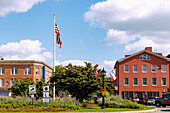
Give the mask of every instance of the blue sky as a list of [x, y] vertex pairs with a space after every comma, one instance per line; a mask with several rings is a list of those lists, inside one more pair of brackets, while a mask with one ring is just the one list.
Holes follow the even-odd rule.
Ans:
[[116, 60], [123, 58], [125, 54], [132, 54], [143, 49], [147, 46], [152, 46], [154, 50], [161, 52], [165, 55], [169, 54], [170, 46], [169, 47], [170, 39], [170, 25], [169, 21], [170, 17], [170, 10], [169, 6], [170, 2], [166, 0], [94, 0], [0, 0], [0, 56], [2, 56], [6, 59], [28, 59], [41, 60], [46, 62], [52, 66], [53, 56], [53, 26], [54, 12], [56, 15], [56, 20], [61, 34], [62, 46], [61, 50], [56, 43], [56, 64], [68, 65], [66, 64], [71, 63], [75, 65], [83, 65], [83, 61], [88, 61], [94, 64], [99, 64], [101, 69], [104, 66], [109, 73], [112, 69]]

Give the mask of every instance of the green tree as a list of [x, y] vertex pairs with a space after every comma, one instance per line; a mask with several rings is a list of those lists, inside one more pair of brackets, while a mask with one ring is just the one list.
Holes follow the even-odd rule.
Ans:
[[[95, 77], [95, 68], [96, 70], [98, 66], [97, 64], [93, 66], [91, 65], [93, 64], [85, 62], [86, 67], [80, 66], [74, 66], [71, 64], [65, 67], [61, 66], [57, 66], [55, 76], [52, 76], [51, 79], [51, 83], [56, 82], [56, 88], [59, 88], [56, 90], [66, 90], [74, 97], [76, 97], [81, 103], [83, 100], [84, 99], [88, 99], [92, 97], [94, 93], [97, 93], [102, 87], [101, 83], [102, 83], [102, 76], [103, 75], [99, 74], [97, 80]], [[101, 71], [101, 69], [99, 69], [98, 72], [100, 73]]]
[[[48, 83], [44, 83], [44, 79], [43, 79], [39, 81], [38, 81], [36, 85], [36, 96], [35, 94], [36, 99], [40, 99], [38, 98], [43, 97], [43, 87], [47, 85], [48, 86], [50, 85]], [[50, 90], [51, 92], [53, 91], [51, 90]], [[51, 93], [50, 92], [50, 94], [51, 94]]]
[[15, 93], [16, 96], [20, 95], [23, 96], [28, 96], [29, 94], [29, 85], [31, 85], [35, 84], [33, 80], [28, 78], [24, 79], [21, 79], [20, 82], [17, 80], [16, 81], [12, 87], [11, 90], [14, 94]]
[[[34, 82], [32, 79], [27, 78], [25, 79], [21, 79], [20, 82], [17, 80], [16, 81], [12, 87], [11, 90], [14, 94], [15, 93], [16, 96], [20, 95], [23, 96], [29, 96], [29, 85], [36, 85], [36, 94], [35, 95], [36, 99], [41, 98], [39, 97], [43, 97], [43, 86], [47, 86], [45, 85], [49, 86], [49, 83], [44, 83], [44, 79], [43, 79], [36, 84]], [[51, 91], [52, 93], [52, 90]]]

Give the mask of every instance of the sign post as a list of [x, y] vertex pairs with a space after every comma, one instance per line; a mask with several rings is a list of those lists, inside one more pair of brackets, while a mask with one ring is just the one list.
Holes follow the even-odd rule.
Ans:
[[29, 85], [29, 94], [31, 94], [32, 102], [32, 107], [33, 105], [34, 94], [36, 94], [36, 85]]
[[45, 102], [45, 107], [47, 107], [47, 102], [49, 102], [49, 86], [44, 86], [43, 89], [43, 102]]

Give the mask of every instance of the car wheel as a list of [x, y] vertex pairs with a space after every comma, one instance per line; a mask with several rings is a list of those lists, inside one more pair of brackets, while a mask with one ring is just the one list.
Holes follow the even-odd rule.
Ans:
[[161, 105], [161, 103], [159, 102], [157, 102], [155, 103], [156, 107], [160, 107]]

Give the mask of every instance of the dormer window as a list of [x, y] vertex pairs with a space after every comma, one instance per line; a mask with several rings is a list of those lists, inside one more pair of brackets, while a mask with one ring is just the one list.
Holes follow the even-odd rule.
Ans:
[[140, 56], [139, 59], [140, 60], [151, 60], [150, 56], [145, 54], [144, 54]]

